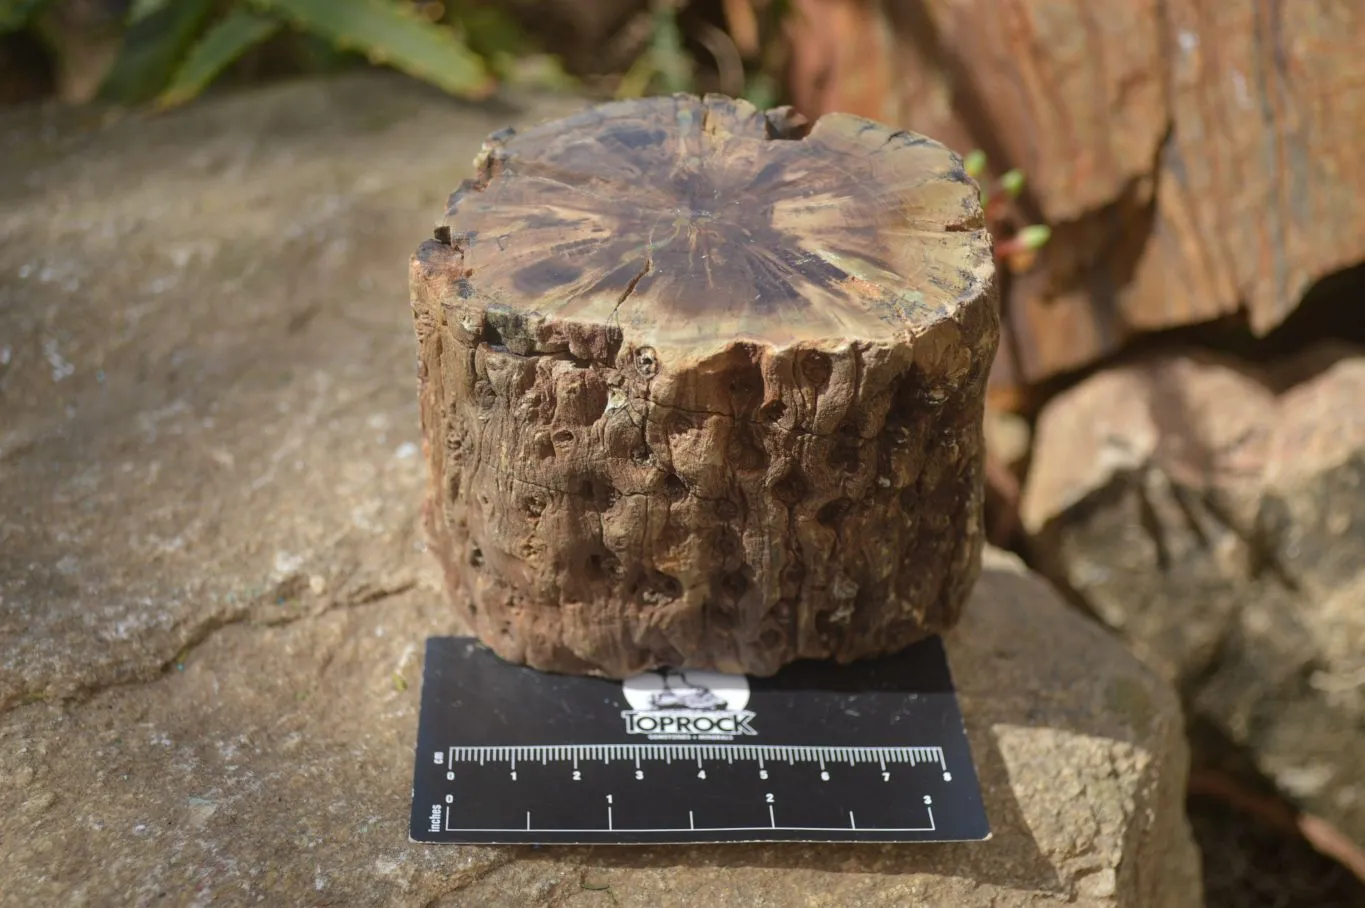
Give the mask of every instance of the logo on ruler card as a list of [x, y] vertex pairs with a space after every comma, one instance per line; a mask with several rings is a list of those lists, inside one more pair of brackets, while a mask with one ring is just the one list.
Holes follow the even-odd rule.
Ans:
[[628, 734], [644, 735], [653, 740], [730, 740], [737, 736], [758, 734], [750, 724], [755, 714], [745, 708], [749, 698], [749, 689], [746, 677], [703, 671], [681, 671], [666, 670], [641, 674], [623, 682], [623, 693], [631, 709], [622, 712]]

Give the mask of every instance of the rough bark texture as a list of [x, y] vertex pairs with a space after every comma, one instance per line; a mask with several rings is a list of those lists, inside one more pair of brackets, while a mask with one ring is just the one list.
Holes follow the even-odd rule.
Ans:
[[525, 132], [492, 136], [436, 233], [412, 259], [411, 283], [420, 354], [422, 421], [433, 485], [426, 520], [455, 602], [472, 628], [502, 657], [550, 670], [626, 675], [664, 664], [769, 674], [798, 656], [852, 659], [893, 650], [954, 623], [980, 568], [983, 386], [999, 339], [993, 268], [976, 192], [958, 157], [936, 142], [849, 116], [827, 116], [808, 130], [785, 109], [765, 112], [727, 98], [681, 96], [605, 105]]
[[981, 146], [999, 168], [1021, 167], [1030, 179], [1028, 204], [1055, 232], [1035, 271], [1010, 286], [1002, 356], [991, 384], [1001, 390], [1089, 363], [1135, 334], [1242, 313], [1259, 335], [1282, 323], [1314, 280], [1365, 259], [1365, 181], [1359, 150], [1365, 141], [1365, 5], [1337, 0], [1141, 0], [883, 0], [796, 0], [792, 93], [805, 114], [843, 110], [922, 130], [963, 151]]
[[1328, 818], [1357, 842], [1365, 837], [1365, 609], [1365, 349], [1343, 347], [1317, 349], [1288, 364], [1258, 375], [1232, 361], [1173, 355], [1099, 373], [1047, 404], [1038, 423], [1035, 455], [1023, 502], [1023, 522], [1036, 539], [1038, 561], [1132, 643], [1137, 652], [1179, 686], [1191, 711], [1252, 757], [1259, 768], [1312, 813]]

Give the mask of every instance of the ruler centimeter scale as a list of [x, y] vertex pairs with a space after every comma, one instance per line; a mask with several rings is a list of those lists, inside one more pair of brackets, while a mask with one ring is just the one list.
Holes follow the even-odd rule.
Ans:
[[[671, 768], [675, 761], [701, 780], [707, 780], [708, 767], [714, 777], [717, 764], [749, 764], [759, 783], [771, 779], [772, 764], [815, 764], [820, 781], [829, 782], [837, 766], [855, 767], [858, 763], [874, 764], [883, 781], [888, 782], [897, 764], [938, 766], [945, 781], [953, 780], [941, 747], [840, 747], [773, 745], [661, 744], [617, 744], [609, 745], [455, 746], [433, 754], [433, 764], [446, 767], [446, 781], [456, 781], [457, 765], [502, 766], [513, 783], [525, 774], [527, 765], [545, 767], [552, 763], [568, 764], [567, 780], [581, 782], [588, 763], [627, 764], [629, 780], [644, 781], [649, 762], [661, 762]], [[434, 805], [428, 819], [430, 832], [508, 833], [665, 832], [744, 832], [764, 830], [829, 831], [859, 828], [853, 810], [848, 811], [847, 822], [834, 826], [791, 825], [778, 822], [775, 796], [756, 788], [767, 811], [767, 824], [741, 826], [697, 825], [694, 808], [687, 811], [687, 825], [643, 828], [618, 826], [616, 819], [618, 794], [605, 792], [605, 811], [599, 810], [603, 824], [596, 830], [581, 825], [570, 828], [543, 828], [533, 825], [532, 810], [525, 810], [525, 827], [475, 828], [452, 825], [452, 814], [458, 817], [454, 793], [446, 793], [443, 804]], [[863, 831], [931, 833], [936, 831], [930, 795], [923, 797], [925, 824], [913, 827], [862, 827]]]
[[776, 745], [729, 745], [609, 744], [605, 745], [554, 745], [450, 747], [448, 755], [434, 760], [438, 765], [446, 758], [451, 766], [458, 762], [509, 761], [514, 770], [516, 761], [541, 762], [586, 759], [604, 761], [632, 759], [638, 763], [641, 759], [670, 761], [676, 756], [682, 759], [724, 759], [732, 763], [735, 758], [757, 761], [761, 769], [765, 758], [789, 763], [819, 761], [823, 769], [824, 763], [877, 761], [885, 772], [885, 762], [938, 763], [947, 774], [942, 747], [843, 747]]
[[770, 679], [747, 679], [701, 672], [653, 673], [627, 682], [544, 674], [502, 662], [470, 639], [434, 638], [428, 643], [413, 797], [411, 835], [414, 841], [484, 843], [630, 843], [712, 841], [945, 841], [984, 839], [990, 834], [942, 646], [935, 638], [893, 659], [842, 667], [812, 663], [794, 666]]

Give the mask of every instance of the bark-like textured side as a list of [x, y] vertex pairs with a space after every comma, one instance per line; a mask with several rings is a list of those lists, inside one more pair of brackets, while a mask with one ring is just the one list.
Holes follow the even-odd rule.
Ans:
[[[495, 138], [479, 162], [480, 174], [454, 195], [446, 222], [412, 259], [412, 298], [419, 342], [422, 418], [432, 482], [426, 525], [463, 618], [502, 657], [545, 669], [625, 676], [660, 664], [768, 674], [797, 657], [851, 659], [892, 651], [953, 624], [978, 574], [982, 539], [982, 413], [986, 376], [999, 339], [989, 250], [971, 184], [960, 177], [960, 161], [939, 145], [851, 118], [825, 118], [805, 140], [778, 142], [768, 117], [742, 104], [710, 98], [615, 105], [514, 138]], [[863, 187], [879, 148], [890, 166], [910, 160], [902, 179]], [[694, 114], [703, 136], [690, 165], [673, 154]], [[628, 185], [609, 186], [612, 151], [644, 166], [611, 163]], [[763, 198], [759, 177], [778, 184], [782, 198]], [[622, 153], [622, 134], [644, 146]]]

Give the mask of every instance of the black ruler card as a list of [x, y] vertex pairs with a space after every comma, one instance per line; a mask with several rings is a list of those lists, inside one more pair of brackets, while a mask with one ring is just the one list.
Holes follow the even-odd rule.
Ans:
[[989, 838], [988, 822], [942, 642], [933, 637], [889, 658], [841, 666], [825, 662], [799, 662], [763, 679], [698, 671], [647, 673], [624, 682], [544, 673], [504, 662], [471, 638], [439, 637], [427, 642], [415, 767], [410, 835], [413, 841], [436, 843], [637, 843], [741, 841], [969, 841]]

